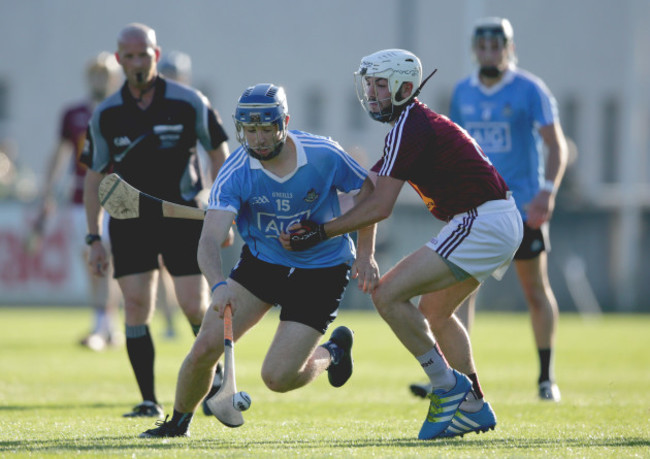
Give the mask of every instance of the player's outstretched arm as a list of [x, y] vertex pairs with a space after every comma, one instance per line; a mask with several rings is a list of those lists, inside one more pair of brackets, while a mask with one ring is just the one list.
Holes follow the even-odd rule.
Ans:
[[324, 224], [318, 224], [312, 221], [303, 221], [289, 228], [289, 233], [280, 235], [280, 241], [286, 250], [305, 250], [326, 239], [357, 230], [374, 224], [388, 217], [391, 213], [404, 181], [387, 177], [380, 177], [377, 181], [377, 186], [373, 189], [372, 177], [368, 177], [365, 181], [360, 192], [357, 197], [355, 206], [343, 215]]
[[324, 230], [327, 237], [333, 237], [367, 227], [376, 223], [389, 217], [391, 213], [403, 185], [404, 181], [385, 176], [376, 177], [374, 188], [372, 182], [373, 177], [367, 178], [356, 200], [354, 207], [344, 214], [339, 217], [328, 222], [324, 226]]

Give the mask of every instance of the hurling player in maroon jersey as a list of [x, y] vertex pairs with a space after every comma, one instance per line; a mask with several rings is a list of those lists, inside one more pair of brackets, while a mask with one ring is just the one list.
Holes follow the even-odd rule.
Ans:
[[[447, 223], [437, 235], [421, 248], [406, 257], [384, 275], [373, 293], [373, 301], [378, 311], [402, 343], [419, 362], [432, 385], [429, 410], [419, 433], [420, 440], [456, 436], [472, 431], [488, 431], [496, 426], [496, 415], [484, 398], [473, 359], [471, 344], [465, 329], [454, 315], [455, 308], [490, 275], [500, 278], [507, 268], [522, 239], [522, 221], [508, 187], [474, 140], [461, 128], [447, 118], [434, 112], [416, 98], [422, 86], [422, 67], [419, 59], [409, 51], [389, 48], [364, 57], [356, 74], [357, 94], [362, 105], [373, 119], [393, 126], [385, 139], [383, 156], [372, 168], [371, 177], [362, 189], [358, 204], [345, 214], [322, 225], [304, 220], [281, 238], [286, 249], [303, 250], [321, 241], [374, 223], [389, 217], [404, 183], [408, 182], [417, 192], [433, 215]], [[416, 306], [411, 300], [419, 295], [421, 300]]]
[[[101, 52], [87, 63], [85, 75], [88, 93], [87, 99], [66, 108], [62, 115], [58, 142], [48, 164], [42, 195], [41, 207], [33, 228], [34, 236], [40, 238], [43, 233], [47, 216], [53, 212], [55, 207], [55, 190], [58, 181], [62, 180], [61, 171], [64, 165], [68, 165], [69, 173], [65, 175], [66, 191], [70, 192], [69, 201], [73, 219], [71, 240], [82, 243], [79, 248], [85, 259], [88, 255], [88, 246], [84, 243], [85, 229], [85, 211], [83, 205], [83, 185], [87, 167], [78, 160], [85, 144], [88, 122], [93, 110], [106, 96], [118, 88], [121, 80], [119, 66], [113, 54], [108, 52]], [[117, 345], [123, 343], [123, 336], [118, 325], [119, 292], [113, 280], [107, 277], [94, 276], [89, 271], [90, 301], [94, 311], [94, 322], [90, 332], [79, 343], [95, 351], [103, 350], [107, 345]]]

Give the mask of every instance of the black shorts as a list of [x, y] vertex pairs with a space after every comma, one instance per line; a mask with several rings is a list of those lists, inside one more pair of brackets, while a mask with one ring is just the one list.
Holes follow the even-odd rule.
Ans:
[[109, 224], [109, 229], [114, 267], [114, 277], [118, 278], [126, 275], [146, 272], [159, 268], [158, 255], [162, 255], [165, 266], [171, 275], [176, 276], [201, 274], [197, 259], [198, 245], [202, 229], [203, 221], [168, 218], [156, 218], [119, 220], [111, 217]]
[[550, 243], [548, 235], [548, 223], [543, 224], [541, 228], [537, 229], [532, 229], [524, 223], [524, 232], [521, 244], [514, 256], [514, 260], [523, 260], [532, 259], [538, 256], [542, 251], [550, 251]]
[[244, 245], [240, 259], [231, 272], [230, 277], [241, 285], [263, 302], [281, 306], [280, 320], [298, 322], [313, 328], [324, 334], [337, 315], [337, 311], [345, 289], [349, 281], [349, 266], [345, 264], [324, 268], [305, 269], [301, 268], [294, 268], [268, 263], [255, 258], [250, 251], [247, 245]]

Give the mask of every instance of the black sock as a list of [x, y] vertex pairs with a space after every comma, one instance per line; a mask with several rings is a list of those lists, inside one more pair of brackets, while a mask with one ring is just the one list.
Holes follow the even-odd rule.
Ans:
[[148, 325], [143, 325], [139, 326], [126, 326], [126, 345], [129, 358], [143, 399], [157, 403], [154, 386], [154, 368], [155, 352]]
[[472, 382], [472, 390], [474, 394], [478, 400], [479, 400], [485, 397], [483, 392], [476, 373], [474, 373], [467, 375]]
[[172, 418], [170, 422], [183, 432], [187, 432], [188, 429], [193, 417], [193, 413], [181, 413], [174, 409]]
[[538, 349], [539, 358], [540, 364], [540, 375], [538, 381], [540, 383], [546, 381], [552, 381], [551, 366], [552, 352], [552, 348], [546, 349]]

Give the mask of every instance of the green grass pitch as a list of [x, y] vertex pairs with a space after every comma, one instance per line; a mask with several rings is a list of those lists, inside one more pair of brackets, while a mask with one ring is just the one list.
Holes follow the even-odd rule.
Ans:
[[[246, 423], [236, 430], [222, 426], [215, 418], [196, 413], [189, 438], [160, 440], [140, 439], [136, 435], [154, 424], [150, 419], [124, 419], [120, 416], [139, 401], [138, 391], [124, 348], [95, 353], [75, 344], [91, 321], [89, 308], [0, 308], [0, 457], [357, 457], [650, 457], [650, 315], [612, 315], [589, 321], [569, 314], [561, 315], [556, 360], [557, 374], [564, 399], [558, 405], [536, 400], [537, 363], [528, 314], [478, 313], [472, 336], [475, 358], [485, 393], [498, 415], [497, 429], [483, 435], [469, 434], [462, 438], [423, 442], [416, 439], [428, 403], [409, 394], [408, 383], [423, 380], [423, 373], [380, 318], [373, 311], [342, 311], [335, 324], [346, 324], [355, 330], [355, 373], [348, 383], [337, 390], [328, 385], [326, 374], [307, 387], [282, 395], [265, 389], [259, 377], [261, 363], [278, 321], [274, 311], [235, 346], [238, 388], [250, 392], [254, 404], [245, 414]], [[191, 331], [177, 314], [178, 339], [171, 341], [162, 338], [162, 320], [157, 316], [152, 326], [156, 347], [156, 391], [167, 413], [171, 412], [178, 368], [192, 342]]]

